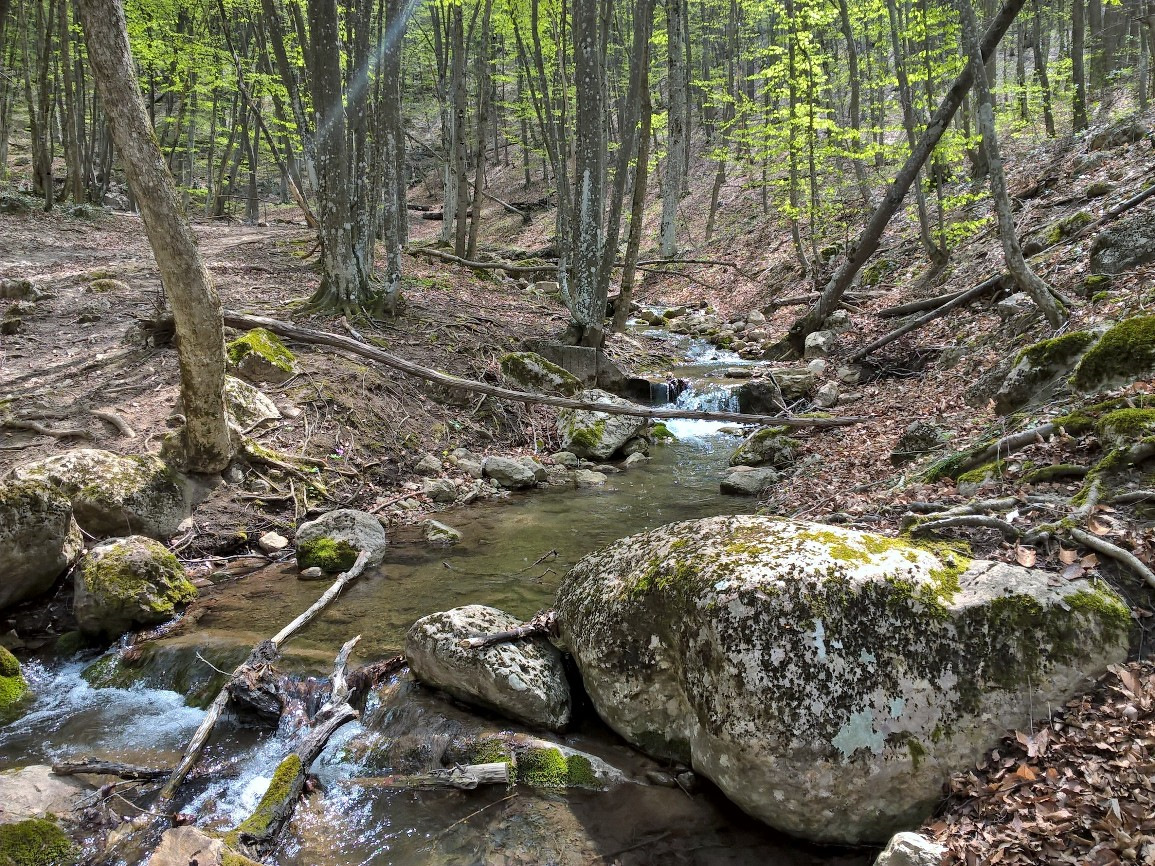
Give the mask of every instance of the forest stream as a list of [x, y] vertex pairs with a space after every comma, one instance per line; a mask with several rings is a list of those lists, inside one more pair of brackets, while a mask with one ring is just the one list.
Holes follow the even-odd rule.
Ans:
[[[702, 779], [695, 794], [643, 781], [660, 766], [624, 745], [587, 707], [581, 723], [563, 739], [566, 745], [599, 756], [637, 781], [601, 791], [493, 787], [474, 791], [384, 790], [355, 780], [397, 772], [397, 755], [428, 752], [484, 731], [517, 730], [498, 717], [486, 718], [416, 684], [405, 670], [371, 695], [361, 720], [340, 730], [313, 767], [322, 791], [301, 806], [273, 862], [283, 865], [567, 863], [856, 864], [869, 862], [865, 853], [817, 848], [777, 834], [743, 815]], [[290, 676], [327, 675], [336, 648], [353, 635], [363, 635], [354, 663], [381, 659], [400, 652], [409, 625], [426, 614], [466, 604], [490, 604], [524, 619], [549, 606], [562, 575], [582, 556], [618, 538], [671, 522], [748, 510], [750, 501], [718, 494], [721, 471], [740, 439], [717, 422], [673, 421], [667, 424], [678, 440], [654, 449], [651, 462], [611, 477], [601, 487], [522, 492], [437, 515], [463, 534], [454, 547], [430, 547], [413, 528], [395, 534], [383, 565], [363, 577], [288, 646], [278, 667]], [[115, 653], [39, 659], [24, 667], [37, 698], [20, 725], [0, 730], [0, 768], [92, 757], [155, 766], [173, 764], [224, 678], [251, 648], [312, 603], [325, 584], [299, 580], [288, 562], [215, 587], [211, 609], [190, 633], [143, 644], [143, 656], [127, 668]], [[290, 737], [228, 723], [220, 729], [203, 762], [220, 775], [187, 784], [183, 809], [201, 816], [198, 826], [226, 829], [242, 821], [256, 806]], [[729, 395], [720, 376], [727, 367], [748, 364], [705, 343], [681, 340], [686, 364], [669, 372], [692, 383], [677, 401], [686, 408], [724, 408]]]

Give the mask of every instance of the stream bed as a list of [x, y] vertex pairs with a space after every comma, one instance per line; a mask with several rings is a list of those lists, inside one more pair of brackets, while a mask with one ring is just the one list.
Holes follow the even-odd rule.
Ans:
[[[363, 780], [399, 771], [398, 754], [419, 755], [486, 732], [518, 730], [507, 722], [462, 707], [417, 684], [404, 671], [373, 693], [362, 719], [340, 730], [314, 765], [322, 790], [302, 804], [272, 862], [284, 866], [376, 864], [754, 864], [866, 866], [867, 853], [816, 848], [776, 834], [739, 812], [705, 782], [694, 797], [678, 788], [631, 782], [604, 792], [575, 789], [495, 788], [465, 792], [383, 789]], [[717, 492], [722, 470], [739, 439], [715, 423], [673, 421], [668, 425], [679, 441], [655, 448], [651, 462], [610, 477], [603, 487], [520, 493], [436, 515], [463, 534], [452, 548], [429, 547], [415, 529], [396, 533], [383, 565], [364, 576], [287, 646], [279, 668], [297, 676], [327, 674], [337, 647], [354, 635], [363, 635], [353, 665], [399, 653], [408, 627], [423, 615], [465, 604], [486, 603], [526, 619], [551, 604], [558, 582], [580, 557], [618, 538], [670, 522], [749, 510], [752, 503]], [[131, 669], [117, 663], [114, 655], [34, 660], [25, 667], [36, 698], [27, 716], [0, 731], [0, 769], [88, 756], [156, 766], [173, 765], [224, 677], [215, 669], [231, 670], [255, 643], [271, 635], [315, 600], [327, 583], [300, 581], [290, 566], [270, 568], [212, 590], [212, 606], [192, 633], [151, 643]], [[219, 777], [187, 784], [182, 810], [198, 814], [198, 826], [233, 827], [253, 810], [292, 740], [289, 733], [247, 728], [228, 720], [220, 725], [202, 763], [223, 773]], [[601, 757], [636, 780], [660, 766], [630, 749], [590, 713], [561, 742]], [[693, 380], [695, 388], [679, 398], [683, 405], [722, 408], [727, 394], [710, 381], [737, 358], [714, 358], [695, 344], [688, 366], [673, 373]]]

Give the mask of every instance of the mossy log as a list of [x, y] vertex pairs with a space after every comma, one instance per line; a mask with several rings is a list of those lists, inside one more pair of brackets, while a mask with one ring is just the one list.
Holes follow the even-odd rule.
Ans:
[[510, 774], [510, 763], [505, 761], [479, 764], [461, 765], [450, 768], [441, 768], [422, 773], [407, 775], [392, 775], [380, 777], [355, 777], [348, 780], [348, 784], [364, 787], [418, 789], [454, 788], [462, 790], [472, 790], [484, 785], [498, 784], [509, 785], [512, 781]]

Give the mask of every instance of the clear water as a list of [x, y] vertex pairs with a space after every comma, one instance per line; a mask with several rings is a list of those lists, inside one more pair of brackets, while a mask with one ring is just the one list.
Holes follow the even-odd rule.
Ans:
[[[480, 729], [508, 729], [507, 723], [464, 710], [401, 675], [376, 694], [362, 720], [342, 728], [314, 766], [323, 790], [303, 803], [273, 861], [282, 866], [377, 864], [536, 864], [541, 863], [866, 864], [865, 854], [814, 849], [769, 832], [710, 791], [692, 798], [679, 789], [629, 783], [608, 792], [553, 792], [521, 788], [459, 792], [387, 790], [349, 781], [397, 769], [371, 758], [380, 742], [468, 736]], [[722, 468], [738, 440], [710, 422], [674, 422], [668, 425], [681, 441], [655, 450], [652, 462], [611, 477], [605, 487], [526, 492], [438, 516], [462, 532], [462, 542], [451, 548], [429, 548], [415, 530], [396, 533], [383, 566], [362, 578], [288, 646], [280, 668], [303, 675], [326, 671], [339, 644], [356, 634], [363, 635], [355, 663], [398, 653], [410, 624], [425, 614], [472, 602], [489, 604], [526, 618], [550, 604], [563, 574], [582, 556], [618, 538], [673, 521], [742, 511], [751, 503], [717, 494]], [[216, 589], [215, 605], [194, 634], [151, 644], [129, 688], [93, 688], [79, 675], [90, 659], [27, 665], [36, 700], [27, 716], [0, 731], [0, 768], [89, 756], [157, 766], [171, 766], [203, 715], [184, 698], [204, 704], [223, 680], [210, 666], [230, 670], [256, 641], [271, 635], [315, 600], [327, 584], [299, 581], [290, 569], [270, 569]], [[242, 728], [230, 720], [222, 724], [202, 763], [225, 774], [187, 784], [184, 809], [197, 815], [199, 825], [233, 827], [255, 808], [279, 759], [291, 748], [292, 734]], [[594, 753], [638, 779], [655, 764], [627, 747], [593, 718], [565, 738], [568, 745]], [[725, 409], [733, 382], [710, 377], [738, 360], [697, 356], [681, 375], [695, 376], [695, 390], [680, 397], [682, 405]]]

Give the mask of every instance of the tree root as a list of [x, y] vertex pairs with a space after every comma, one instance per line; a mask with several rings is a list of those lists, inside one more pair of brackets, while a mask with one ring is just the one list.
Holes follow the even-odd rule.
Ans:
[[80, 428], [50, 428], [34, 420], [14, 419], [10, 419], [0, 422], [0, 427], [25, 430], [59, 439], [66, 438], [79, 438], [90, 440], [94, 438], [92, 433], [86, 429]]
[[1151, 588], [1155, 589], [1155, 573], [1133, 554], [1118, 546], [1099, 537], [1078, 528], [1070, 528], [1069, 533], [1072, 538], [1079, 543], [1124, 564], [1143, 579]]
[[136, 437], [137, 433], [120, 414], [112, 410], [98, 409], [91, 409], [90, 414], [98, 419], [106, 421], [116, 428], [125, 438], [132, 439]]
[[977, 527], [997, 529], [1008, 541], [1018, 540], [1021, 534], [1019, 530], [1007, 521], [989, 515], [971, 514], [959, 514], [954, 516], [931, 520], [917, 524], [911, 530], [911, 535], [919, 535], [953, 527]]

